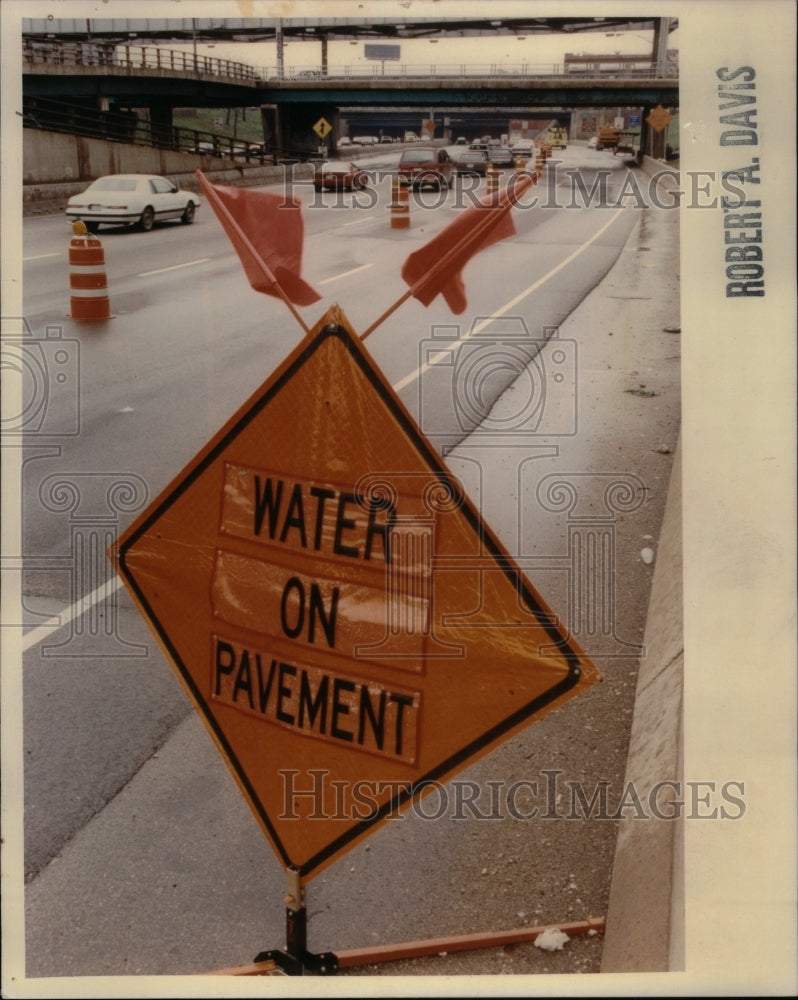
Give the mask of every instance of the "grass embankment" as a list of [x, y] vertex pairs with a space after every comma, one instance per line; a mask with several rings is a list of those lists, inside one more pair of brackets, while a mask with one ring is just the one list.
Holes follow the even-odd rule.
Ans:
[[199, 108], [195, 109], [179, 108], [173, 112], [173, 125], [183, 128], [227, 138], [231, 137], [246, 142], [264, 142], [264, 136], [260, 109], [256, 108]]

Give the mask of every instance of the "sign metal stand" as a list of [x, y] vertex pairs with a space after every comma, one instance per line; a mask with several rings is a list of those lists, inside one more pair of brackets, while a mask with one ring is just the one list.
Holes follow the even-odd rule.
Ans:
[[307, 947], [307, 914], [305, 890], [297, 870], [289, 869], [286, 902], [286, 944], [284, 948], [263, 951], [256, 956], [252, 965], [217, 971], [211, 974], [245, 976], [282, 974], [292, 976], [316, 975], [325, 976], [337, 974], [341, 969], [419, 957], [447, 954], [455, 952], [533, 942], [545, 931], [555, 929], [571, 937], [579, 935], [604, 933], [605, 924], [604, 918], [595, 918], [558, 924], [426, 939], [331, 952], [313, 953]]

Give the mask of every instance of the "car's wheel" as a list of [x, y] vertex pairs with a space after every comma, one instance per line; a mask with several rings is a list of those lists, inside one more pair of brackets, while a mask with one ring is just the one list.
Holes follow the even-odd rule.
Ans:
[[88, 232], [92, 234], [97, 234], [99, 230], [100, 224], [97, 222], [86, 222], [85, 224]]
[[140, 229], [146, 232], [152, 229], [155, 220], [153, 207], [148, 206], [143, 211], [139, 221]]
[[189, 201], [180, 220], [182, 224], [187, 225], [193, 222], [195, 214], [195, 206], [193, 202]]

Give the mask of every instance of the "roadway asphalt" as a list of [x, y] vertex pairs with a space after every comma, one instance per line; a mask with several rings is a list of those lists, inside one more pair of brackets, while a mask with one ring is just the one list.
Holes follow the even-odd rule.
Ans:
[[[168, 737], [112, 800], [27, 884], [25, 898], [27, 976], [55, 978], [58, 991], [75, 987], [87, 996], [103, 986], [83, 980], [88, 976], [116, 976], [113, 988], [137, 996], [144, 976], [180, 977], [247, 964], [262, 950], [284, 943], [284, 874], [195, 713], [179, 714], [179, 688], [167, 673], [143, 670], [139, 679], [164, 686], [164, 696], [173, 706]], [[532, 830], [520, 822], [430, 822], [416, 814], [387, 825], [308, 885], [309, 945], [314, 951], [604, 916], [615, 840], [601, 824], [554, 820], [556, 838], [542, 822]], [[678, 213], [646, 211], [640, 217], [614, 267], [563, 324], [559, 333], [584, 347], [583, 368], [591, 385], [584, 425], [596, 472], [614, 467], [607, 433], [590, 423], [590, 393], [618, 393], [618, 419], [636, 440], [634, 470], [648, 487], [650, 536], [634, 532], [622, 540], [640, 585], [622, 599], [644, 606], [653, 571], [638, 555], [643, 548], [655, 549], [679, 427], [679, 366]], [[606, 683], [507, 742], [463, 774], [483, 788], [496, 775], [521, 781], [545, 771], [579, 779], [589, 789], [607, 778], [607, 759], [594, 769], [589, 762], [592, 734], [621, 719], [610, 781], [622, 781], [636, 678], [635, 667], [613, 661], [602, 665]], [[575, 936], [562, 951], [545, 952], [530, 945], [446, 955], [351, 970], [350, 975], [407, 976], [592, 974], [600, 971], [602, 935]], [[168, 978], [156, 986], [176, 996], [218, 995], [206, 980]], [[119, 604], [125, 634], [131, 642], [147, 642], [146, 628], [123, 596]], [[590, 358], [597, 337], [617, 337], [614, 363]], [[475, 443], [464, 440], [447, 460], [466, 469]], [[225, 983], [225, 995], [235, 995], [243, 980]], [[501, 496], [486, 496], [486, 518]], [[414, 990], [412, 979], [398, 985], [399, 992]], [[513, 405], [510, 392], [497, 405]]]

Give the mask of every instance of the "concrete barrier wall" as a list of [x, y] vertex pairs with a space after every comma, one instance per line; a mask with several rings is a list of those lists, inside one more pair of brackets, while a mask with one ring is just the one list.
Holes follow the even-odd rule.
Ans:
[[80, 179], [76, 143], [74, 137], [57, 133], [46, 132], [25, 128], [23, 132], [23, 185], [74, 181]]
[[[674, 782], [671, 798], [678, 801], [683, 784], [682, 759], [683, 624], [681, 482], [680, 450], [677, 446], [657, 553], [657, 560], [645, 630], [645, 655], [640, 664], [624, 788], [632, 782], [641, 796], [660, 782]], [[635, 818], [633, 811], [620, 821], [607, 915], [601, 973], [677, 971], [684, 970], [684, 888], [683, 853], [684, 819]], [[657, 802], [666, 817], [670, 809], [665, 789]]]
[[[166, 176], [184, 189], [198, 191], [198, 184], [194, 171], [199, 168], [214, 182], [248, 186], [280, 183], [284, 179], [286, 168], [281, 166], [240, 164], [214, 157], [106, 141], [25, 128], [23, 132], [23, 215], [63, 211], [69, 197], [84, 190], [91, 180], [108, 174], [125, 173], [145, 173]], [[313, 168], [308, 164], [298, 164], [293, 167], [296, 178], [310, 178]]]
[[670, 171], [677, 174], [679, 170], [678, 161], [668, 161], [661, 159], [656, 159], [644, 154], [640, 159], [638, 165], [648, 176], [653, 176], [664, 171]]
[[58, 133], [26, 128], [23, 133], [23, 184], [46, 184], [79, 181], [87, 183], [97, 177], [112, 173], [124, 172], [169, 175], [177, 173], [188, 173], [197, 167], [207, 168], [216, 159], [199, 155]]

